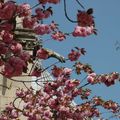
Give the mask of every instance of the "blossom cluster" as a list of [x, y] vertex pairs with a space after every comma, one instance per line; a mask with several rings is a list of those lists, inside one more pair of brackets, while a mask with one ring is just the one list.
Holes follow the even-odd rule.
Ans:
[[45, 10], [41, 8], [38, 8], [35, 10], [37, 19], [40, 20], [46, 19], [46, 18], [50, 17], [51, 14], [52, 16], [52, 10], [50, 6], [49, 8]]
[[104, 100], [100, 97], [94, 96], [96, 97], [93, 97], [92, 101], [95, 105], [100, 106], [101, 106], [106, 109], [111, 110], [112, 110], [113, 113], [119, 111], [120, 110], [120, 106], [115, 102], [114, 102], [111, 100], [106, 101]]
[[93, 10], [91, 9], [86, 10], [88, 11], [78, 11], [77, 18], [78, 26], [76, 26], [73, 33], [72, 33], [74, 37], [85, 37], [90, 35], [94, 33], [96, 34], [95, 27], [94, 19], [93, 18], [92, 14]]
[[[31, 8], [29, 4], [25, 3], [19, 5], [15, 4], [16, 3], [12, 1], [8, 1], [4, 3], [2, 2], [0, 2], [0, 21], [1, 19], [0, 26], [0, 65], [2, 69], [1, 68], [1, 73], [7, 77], [17, 76], [21, 75], [24, 70], [26, 72], [29, 60], [31, 59], [31, 57], [28, 53], [23, 50], [22, 46], [17, 40], [15, 36], [16, 22], [16, 17], [17, 17], [21, 18], [22, 22], [23, 28], [26, 28], [33, 29], [34, 32], [39, 35], [49, 34], [55, 27], [53, 27], [54, 25], [54, 23], [50, 24], [52, 25], [39, 24], [38, 22], [40, 14], [38, 9], [36, 9], [36, 15], [32, 16], [32, 13]], [[44, 51], [42, 50], [38, 50], [37, 55], [38, 58], [43, 59], [48, 58], [44, 55], [46, 54], [43, 54], [39, 51]], [[50, 14], [51, 9], [49, 8], [45, 10], [44, 11], [45, 17], [49, 16], [48, 13], [49, 12]], [[48, 1], [53, 3], [56, 1]], [[42, 55], [42, 58], [41, 57]]]
[[[93, 85], [99, 83], [103, 83], [107, 86], [111, 86], [120, 78], [119, 73], [115, 72], [108, 74], [97, 75], [92, 69], [90, 65], [86, 64], [82, 64], [81, 62], [76, 62], [72, 69], [64, 67], [59, 67], [55, 65], [51, 65], [49, 68], [53, 66], [51, 70], [51, 74], [55, 81], [48, 80], [44, 82], [43, 88], [36, 91], [32, 87], [30, 88], [26, 87], [27, 89], [18, 88], [16, 92], [16, 97], [14, 101], [7, 105], [5, 109], [0, 116], [0, 120], [9, 120], [20, 119], [21, 114], [28, 120], [83, 120], [91, 118], [99, 118], [101, 115], [99, 108], [99, 106], [111, 111], [115, 114], [118, 113], [120, 114], [120, 106], [116, 103], [111, 100], [106, 101], [96, 96], [89, 100], [89, 95], [90, 97], [92, 91], [85, 86], [89, 85]], [[27, 67], [30, 61], [34, 64], [34, 56], [31, 56], [28, 52], [24, 51], [22, 46], [17, 40], [15, 36], [16, 24], [16, 17], [21, 18], [23, 28], [32, 29], [35, 35], [41, 35], [41, 36], [50, 34], [50, 37], [54, 40], [58, 41], [62, 41], [66, 39], [66, 35], [69, 35], [59, 30], [58, 25], [53, 21], [49, 24], [42, 23], [41, 21], [50, 17], [53, 13], [52, 7], [49, 7], [49, 4], [56, 4], [60, 3], [60, 0], [38, 0], [39, 4], [38, 3], [39, 7], [35, 9], [35, 12], [32, 12], [32, 8], [29, 4], [25, 3], [18, 5], [15, 2], [11, 1], [4, 2], [0, 0], [0, 66], [1, 74], [7, 77], [20, 76], [24, 72], [26, 73], [28, 68]], [[77, 25], [72, 33], [73, 37], [84, 37], [88, 36], [92, 34], [96, 34], [96, 32], [93, 14], [93, 9], [89, 9], [86, 11], [78, 11], [77, 16], [77, 22], [76, 20]], [[73, 62], [78, 61], [79, 58], [86, 53], [85, 49], [76, 47], [72, 49], [68, 55], [68, 60]], [[49, 58], [51, 54], [50, 52], [43, 48], [41, 48], [36, 51], [36, 58], [45, 60]], [[87, 84], [81, 85], [82, 80], [76, 79], [72, 79], [71, 77], [74, 70], [79, 75], [83, 70], [87, 75]], [[33, 76], [39, 77], [46, 69], [42, 69], [35, 67], [31, 74]], [[78, 104], [74, 103], [75, 98], [79, 96], [82, 103]], [[39, 78], [34, 81], [39, 86]], [[22, 103], [20, 107], [14, 103], [18, 103]], [[88, 101], [82, 101], [86, 99]]]
[[94, 33], [94, 27], [92, 26], [83, 27], [81, 26], [76, 26], [74, 32], [72, 33], [74, 37], [79, 37], [77, 36], [84, 37], [88, 36]]
[[69, 60], [72, 61], [77, 61], [80, 57], [81, 55], [85, 55], [86, 52], [84, 48], [81, 48], [75, 47], [76, 50], [74, 50], [72, 49], [70, 53], [68, 55]]
[[87, 79], [90, 84], [103, 83], [107, 86], [110, 86], [115, 84], [115, 80], [116, 81], [120, 79], [119, 73], [115, 72], [112, 73], [108, 74], [95, 75], [97, 74], [93, 73], [92, 73], [88, 75]]
[[60, 2], [60, 0], [37, 0], [42, 4], [51, 3], [56, 4]]
[[88, 74], [93, 73], [94, 72], [90, 65], [88, 64], [84, 64], [80, 62], [76, 62], [74, 65], [75, 69], [75, 71], [77, 74], [81, 74], [82, 70], [83, 71]]
[[[85, 116], [87, 117], [85, 118], [99, 118], [101, 115], [99, 108], [99, 106], [101, 106], [106, 109], [108, 110], [112, 110], [113, 113], [119, 113], [120, 110], [119, 105], [111, 100], [106, 101], [102, 99], [99, 97], [93, 97], [92, 100], [85, 102], [82, 103], [77, 105], [73, 101], [76, 96], [81, 96], [81, 99], [87, 99], [90, 94], [90, 90], [79, 87], [80, 85], [80, 81], [75, 79], [71, 79], [70, 75], [71, 77], [72, 70], [68, 68], [60, 68], [56, 66], [54, 66], [53, 70], [52, 68], [52, 73], [56, 80], [50, 82], [46, 82], [44, 88], [41, 89], [36, 91], [32, 88], [26, 89], [28, 90], [21, 89], [17, 89], [16, 94], [16, 98], [13, 103], [8, 104], [3, 112], [0, 117], [0, 120], [6, 120], [19, 119], [22, 113], [23, 116], [29, 120], [38, 120], [42, 119], [46, 120], [57, 119], [61, 119], [80, 120], [84, 120]], [[15, 103], [21, 101], [22, 99], [22, 107], [17, 107]]]
[[1, 63], [0, 65], [2, 69], [1, 70], [2, 74], [8, 77], [17, 76], [21, 75], [24, 69], [27, 69], [27, 62], [29, 61], [30, 57], [29, 53], [24, 51], [23, 52], [22, 46], [21, 44], [15, 41], [13, 36], [14, 36], [11, 32], [3, 30], [0, 33], [1, 40], [0, 45], [0, 49]]

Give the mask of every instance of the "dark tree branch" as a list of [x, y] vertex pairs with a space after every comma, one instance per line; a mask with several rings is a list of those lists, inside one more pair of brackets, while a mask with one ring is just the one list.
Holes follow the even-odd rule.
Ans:
[[76, 0], [77, 3], [84, 9], [85, 9], [83, 5], [81, 4], [79, 0]]
[[66, 0], [64, 0], [64, 10], [65, 16], [68, 20], [69, 21], [73, 23], [77, 23], [77, 21], [75, 21], [69, 18], [68, 13], [67, 15], [66, 4]]

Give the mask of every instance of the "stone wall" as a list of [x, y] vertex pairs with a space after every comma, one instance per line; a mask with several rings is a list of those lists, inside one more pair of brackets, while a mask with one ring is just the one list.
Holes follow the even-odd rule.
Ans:
[[[4, 79], [4, 77], [2, 76], [0, 76], [0, 111], [1, 111], [6, 107], [4, 106], [14, 100], [16, 91], [16, 89], [21, 88], [22, 88], [26, 89], [23, 83], [21, 82], [16, 82], [12, 81], [9, 79]], [[31, 77], [17, 77], [13, 79], [22, 80], [31, 80]], [[26, 83], [26, 84], [29, 88], [31, 85], [31, 83]], [[3, 81], [6, 80], [6, 82]], [[3, 84], [4, 83], [6, 84]]]

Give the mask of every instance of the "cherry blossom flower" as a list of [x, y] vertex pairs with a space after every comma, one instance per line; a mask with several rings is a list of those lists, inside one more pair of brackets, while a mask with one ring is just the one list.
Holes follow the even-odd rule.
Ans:
[[16, 42], [12, 44], [10, 48], [14, 54], [20, 54], [22, 50], [22, 45], [20, 43], [16, 43]]
[[87, 80], [88, 82], [92, 84], [96, 83], [95, 78], [96, 77], [96, 73], [92, 73], [88, 75]]
[[31, 14], [31, 12], [30, 5], [26, 3], [24, 3], [22, 4], [17, 6], [17, 11], [16, 11], [19, 16], [21, 17], [30, 16]]
[[42, 4], [46, 4], [48, 1], [49, 0], [37, 0]]
[[6, 22], [2, 24], [0, 24], [0, 31], [4, 30], [7, 31], [12, 31], [14, 27], [14, 25]]
[[36, 21], [37, 23], [37, 19], [35, 18], [25, 17], [23, 20], [23, 27], [26, 28], [32, 29], [35, 25], [36, 23], [37, 25]]
[[49, 4], [50, 3], [56, 4], [60, 2], [60, 0], [48, 0]]
[[52, 70], [52, 75], [55, 77], [60, 77], [58, 76], [62, 75], [63, 72], [63, 68], [60, 68], [56, 66], [54, 66]]
[[80, 81], [76, 80], [67, 80], [65, 83], [68, 90], [70, 89], [71, 90], [76, 87], [80, 84]]
[[12, 110], [10, 118], [14, 119], [17, 118], [18, 118], [18, 111], [14, 110]]
[[5, 65], [3, 72], [4, 75], [8, 77], [14, 76], [18, 76], [22, 74], [24, 66], [25, 68], [26, 66], [25, 62], [18, 57], [10, 57], [8, 61]]
[[26, 94], [25, 93], [23, 89], [18, 88], [16, 91], [16, 96], [21, 98], [25, 97]]
[[14, 108], [12, 102], [8, 104], [7, 104], [6, 108], [8, 111], [12, 111]]
[[3, 42], [5, 42], [6, 44], [10, 44], [12, 41], [13, 40], [13, 36], [10, 32], [6, 31], [2, 31], [0, 34], [1, 38], [2, 36]]
[[22, 51], [19, 56], [20, 56], [20, 58], [26, 62], [30, 60], [30, 54], [28, 52], [24, 51]]
[[68, 54], [68, 58], [72, 61], [74, 61], [78, 60], [81, 54], [80, 51], [70, 50], [72, 51]]
[[35, 9], [37, 19], [40, 20], [42, 20], [45, 16], [44, 11], [43, 13], [43, 9], [39, 8]]
[[68, 68], [64, 68], [63, 71], [64, 76], [65, 75], [69, 75], [67, 76], [71, 75], [72, 71], [72, 69]]
[[84, 27], [80, 26], [76, 26], [74, 32], [72, 33], [74, 37], [85, 37], [90, 35], [94, 33], [94, 27], [92, 26], [88, 27], [90, 26]]
[[58, 24], [56, 24], [53, 20], [50, 25], [49, 25], [51, 30], [54, 31], [58, 29]]
[[51, 17], [49, 16], [53, 13], [52, 12], [51, 8], [48, 8], [48, 9], [44, 11], [44, 18], [46, 18]]
[[0, 8], [0, 19], [3, 20], [9, 20], [13, 17], [16, 10], [16, 6], [14, 2], [10, 1], [6, 2], [2, 5], [2, 8]]
[[60, 0], [37, 0], [42, 4], [51, 3], [56, 4], [60, 2]]
[[0, 66], [3, 66], [4, 64], [4, 62], [1, 58], [0, 60]]
[[33, 76], [40, 77], [41, 75], [41, 70], [37, 69], [34, 69], [31, 74]]
[[47, 52], [46, 50], [42, 48], [38, 50], [37, 53], [37, 57], [40, 59], [47, 59], [49, 56], [48, 50]]
[[44, 10], [40, 8], [38, 8], [35, 10], [36, 14], [35, 16], [36, 16], [38, 20], [46, 19], [46, 18], [50, 17], [50, 16], [52, 13], [51, 7], [47, 8], [49, 9]]
[[65, 38], [66, 40], [66, 38], [65, 34], [59, 31], [56, 32], [51, 35], [52, 39], [59, 41], [63, 41]]
[[41, 25], [37, 25], [34, 29], [34, 32], [38, 35], [42, 35], [51, 33], [50, 32], [50, 27], [48, 25], [42, 24]]
[[94, 10], [90, 9], [87, 10], [89, 11], [78, 11], [77, 17], [78, 25], [84, 27], [89, 26], [93, 26], [94, 24], [94, 20], [92, 15], [91, 14], [93, 13], [89, 14], [91, 13], [87, 13], [91, 10], [91, 12]]
[[2, 54], [6, 54], [8, 51], [8, 46], [4, 43], [0, 43], [0, 56]]

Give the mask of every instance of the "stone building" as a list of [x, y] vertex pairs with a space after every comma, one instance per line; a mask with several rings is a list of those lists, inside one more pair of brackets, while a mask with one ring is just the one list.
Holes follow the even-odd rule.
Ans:
[[[15, 77], [12, 78], [13, 80], [8, 79], [1, 75], [0, 76], [0, 111], [1, 111], [6, 107], [4, 106], [14, 100], [15, 96], [16, 89], [18, 88], [22, 88], [26, 89], [23, 83], [22, 82], [18, 82], [14, 81], [14, 79], [20, 81], [18, 80], [23, 81], [35, 80], [36, 78], [35, 76], [31, 77], [28, 76], [24, 77], [23, 76]], [[35, 48], [35, 46], [39, 45], [39, 47], [42, 47], [42, 43], [41, 43], [42, 41], [37, 39], [40, 39], [34, 34], [33, 30], [29, 29], [27, 29], [23, 28], [22, 24], [20, 23], [22, 23], [22, 19], [17, 17], [16, 20], [16, 28], [14, 32], [15, 34], [15, 36], [19, 42], [20, 43], [22, 44], [24, 50], [30, 52], [28, 53], [33, 54], [33, 52]], [[49, 57], [53, 57], [57, 59], [61, 62], [64, 62], [64, 57], [61, 56], [57, 53], [51, 50], [45, 49], [48, 51], [49, 51], [51, 56]], [[44, 71], [41, 75], [42, 76], [38, 79], [43, 79], [40, 81], [45, 81], [49, 79], [49, 80], [53, 80], [53, 78], [51, 77], [49, 72], [48, 71]], [[29, 82], [25, 85], [27, 85], [27, 87], [33, 86], [32, 87], [37, 90], [38, 89], [40, 88], [36, 85], [36, 83], [34, 82]], [[39, 60], [36, 65], [37, 66], [43, 68], [41, 60]], [[28, 74], [32, 66], [32, 64], [29, 64], [28, 69]], [[40, 84], [42, 84], [41, 82]]]
[[[35, 80], [36, 79], [35, 75], [34, 77], [25, 76], [27, 77], [22, 76], [16, 77], [11, 78], [16, 80], [16, 81], [8, 79], [1, 75], [0, 76], [0, 111], [1, 111], [6, 107], [4, 106], [14, 100], [15, 96], [16, 89], [18, 88], [22, 88], [26, 89], [23, 83], [21, 82], [15, 82], [20, 80], [23, 81]], [[37, 40], [37, 38], [33, 32], [33, 31], [29, 29], [25, 29], [21, 26], [23, 25], [18, 23], [21, 23], [21, 19], [17, 18], [16, 21], [17, 21], [16, 25], [15, 36], [18, 40], [23, 46], [23, 48], [24, 50], [30, 52], [28, 53], [33, 54], [33, 50], [36, 44], [38, 44], [36, 38]], [[42, 81], [44, 81], [48, 79], [52, 80], [52, 78], [48, 72], [46, 71], [44, 71], [41, 76]], [[32, 86], [36, 90], [40, 88], [36, 85], [36, 83], [34, 82], [30, 82], [26, 83], [27, 86], [28, 87]], [[42, 64], [40, 59], [37, 64], [40, 67], [42, 67]], [[29, 64], [28, 67], [28, 74], [32, 66], [32, 64]], [[41, 44], [39, 41], [39, 45], [41, 46]], [[50, 76], [49, 77], [49, 78], [46, 77]]]
[[[26, 87], [22, 84], [24, 83], [19, 82], [15, 82], [11, 80], [4, 77], [5, 76], [0, 75], [0, 111], [4, 109], [5, 105], [6, 104], [7, 104], [15, 98], [15, 93], [17, 88], [24, 88]], [[33, 47], [35, 43], [34, 43], [36, 38], [34, 32], [33, 34], [32, 30], [27, 29], [23, 29], [21, 24], [17, 24], [15, 32], [16, 36], [20, 42], [22, 42], [23, 45], [24, 43], [24, 49], [28, 51], [32, 54]], [[30, 77], [15, 77], [12, 79], [19, 80], [32, 80], [32, 78]], [[17, 19], [17, 23], [21, 22], [20, 19]], [[30, 69], [32, 65], [30, 63], [28, 68]], [[30, 87], [31, 85], [31, 83], [28, 83], [27, 86]]]

